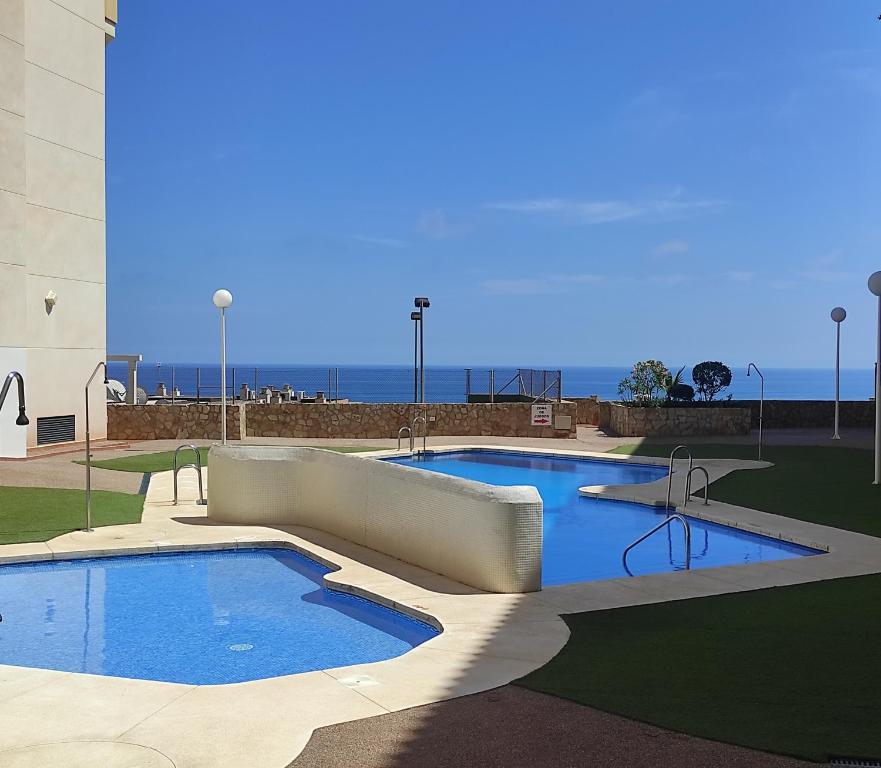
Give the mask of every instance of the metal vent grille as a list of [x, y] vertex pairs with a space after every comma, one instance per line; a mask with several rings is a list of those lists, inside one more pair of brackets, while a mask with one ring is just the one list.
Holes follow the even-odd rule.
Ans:
[[64, 415], [66, 416], [44, 417], [37, 418], [37, 445], [42, 445], [73, 441], [75, 438], [75, 415]]
[[874, 759], [853, 758], [843, 757], [835, 757], [830, 760], [830, 764], [836, 766], [845, 766], [849, 768], [881, 768], [881, 761]]

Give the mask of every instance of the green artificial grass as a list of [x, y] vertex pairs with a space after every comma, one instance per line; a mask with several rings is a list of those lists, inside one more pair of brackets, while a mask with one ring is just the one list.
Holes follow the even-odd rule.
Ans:
[[[172, 470], [174, 451], [145, 454], [138, 454], [117, 458], [91, 461], [92, 466], [107, 469], [143, 473], [152, 473]], [[321, 446], [314, 446], [322, 449], [345, 453], [364, 452], [380, 449], [370, 447], [348, 446], [333, 447]], [[179, 464], [193, 463], [194, 457], [193, 451], [181, 451], [179, 455]], [[206, 467], [209, 447], [199, 447], [202, 465]], [[74, 463], [84, 464], [84, 461], [80, 460]]]
[[[83, 490], [0, 486], [0, 544], [46, 541], [57, 536], [84, 527], [86, 506], [85, 494]], [[140, 495], [95, 490], [92, 494], [92, 523], [93, 527], [134, 523], [140, 522], [145, 498]]]
[[881, 585], [881, 576], [868, 576], [751, 592], [564, 616], [572, 633], [566, 647], [548, 664], [519, 681], [520, 685], [666, 728], [729, 743], [821, 761], [833, 756], [881, 758]]
[[[872, 451], [852, 448], [808, 446], [765, 446], [762, 458], [776, 465], [767, 469], [735, 471], [711, 484], [710, 498], [771, 513], [881, 537], [881, 486], [873, 486], [873, 456]], [[690, 446], [695, 458], [721, 458], [756, 459], [755, 445], [711, 444], [695, 444]], [[621, 446], [610, 452], [617, 453], [667, 457], [675, 445], [645, 443]]]

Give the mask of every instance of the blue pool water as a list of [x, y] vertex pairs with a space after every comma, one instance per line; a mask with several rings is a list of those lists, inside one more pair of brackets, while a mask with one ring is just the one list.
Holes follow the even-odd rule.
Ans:
[[[663, 519], [664, 511], [647, 505], [582, 497], [577, 493], [580, 486], [651, 482], [667, 475], [666, 467], [610, 461], [580, 459], [477, 450], [453, 453], [428, 454], [425, 458], [398, 458], [389, 460], [395, 463], [457, 476], [495, 485], [531, 485], [537, 488], [543, 500], [543, 548], [542, 583], [546, 586], [627, 576], [621, 560], [624, 548]], [[817, 553], [810, 549], [689, 517], [692, 534], [692, 569], [789, 559]], [[684, 543], [681, 529], [674, 524], [646, 540], [628, 554], [628, 565], [634, 576], [684, 569]]]
[[278, 548], [115, 557], [0, 566], [0, 663], [41, 668], [192, 684], [232, 683], [386, 659], [400, 655], [437, 634], [433, 627], [361, 598], [323, 588], [321, 578], [330, 570], [293, 551]]

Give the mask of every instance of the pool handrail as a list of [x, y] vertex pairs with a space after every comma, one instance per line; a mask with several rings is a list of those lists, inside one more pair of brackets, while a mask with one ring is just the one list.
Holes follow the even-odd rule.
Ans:
[[400, 451], [401, 447], [401, 440], [404, 433], [406, 432], [409, 438], [410, 452], [412, 453], [414, 449], [414, 441], [412, 429], [408, 426], [404, 425], [398, 430], [397, 441], [397, 450]]
[[691, 536], [690, 525], [687, 519], [682, 515], [678, 513], [669, 514], [659, 523], [625, 548], [622, 554], [622, 565], [629, 576], [634, 576], [627, 565], [627, 554], [636, 546], [664, 527], [672, 524], [674, 520], [678, 521], [683, 527], [685, 542], [685, 569], [690, 571], [691, 553]]
[[421, 422], [423, 426], [422, 433], [423, 444], [422, 451], [423, 455], [426, 451], [427, 441], [427, 418], [422, 414], [415, 416], [412, 422], [411, 437], [411, 453], [414, 451], [416, 434], [415, 432], [417, 423]]
[[[204, 497], [202, 477], [201, 455], [198, 447], [192, 444], [182, 444], [176, 448], [173, 457], [173, 479], [174, 505], [178, 505], [178, 472], [187, 468], [192, 468], [196, 470], [198, 481], [199, 496], [197, 502], [198, 505], [206, 505], [207, 501]], [[196, 459], [195, 463], [191, 463], [178, 466], [177, 462], [179, 451], [190, 449], [194, 452]]]
[[670, 515], [670, 507], [672, 487], [674, 461], [676, 454], [681, 450], [687, 451], [689, 462], [689, 477], [693, 466], [694, 459], [692, 453], [687, 445], [679, 445], [674, 448], [669, 457], [668, 484], [665, 506], [665, 511]]
[[708, 472], [706, 468], [702, 466], [694, 466], [690, 468], [686, 481], [686, 485], [683, 506], [687, 506], [687, 504], [691, 495], [691, 476], [696, 471], [702, 471], [705, 477], [704, 496], [704, 505], [708, 505], [708, 491], [710, 480]]

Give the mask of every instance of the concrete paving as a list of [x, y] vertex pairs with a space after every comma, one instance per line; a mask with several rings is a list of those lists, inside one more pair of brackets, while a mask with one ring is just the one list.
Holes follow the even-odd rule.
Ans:
[[559, 768], [706, 768], [711, 765], [732, 768], [807, 768], [816, 764], [675, 733], [516, 686], [505, 687], [449, 701], [317, 729], [302, 754], [288, 768], [462, 768], [469, 765], [484, 768], [534, 768], [547, 765]]

